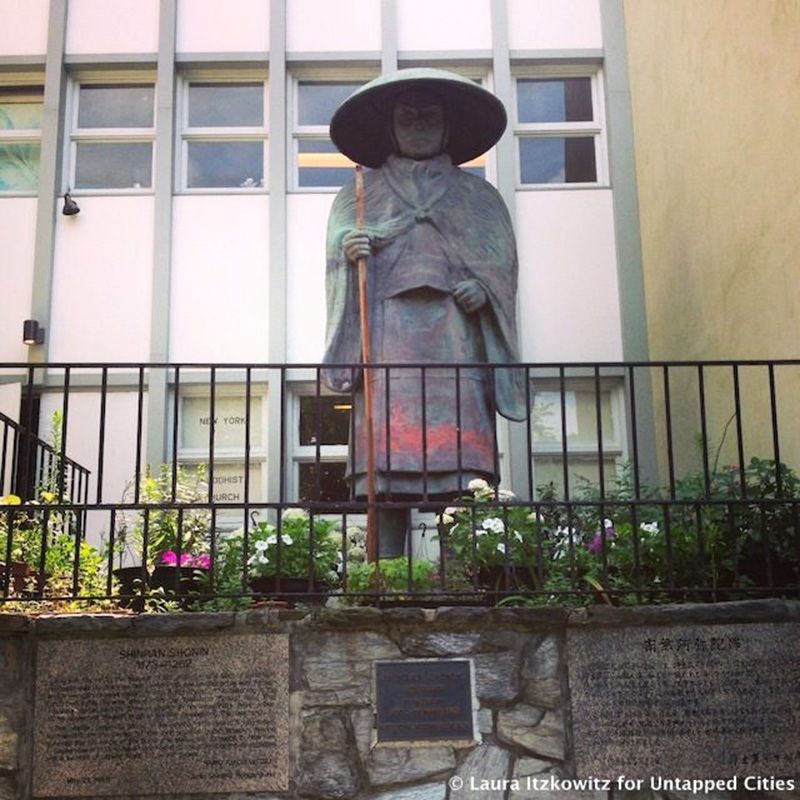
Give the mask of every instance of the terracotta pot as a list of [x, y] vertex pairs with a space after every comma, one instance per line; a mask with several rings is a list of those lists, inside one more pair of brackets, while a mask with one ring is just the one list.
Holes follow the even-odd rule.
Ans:
[[[36, 583], [38, 576], [38, 572], [30, 565], [26, 562], [12, 560], [10, 563], [9, 578], [10, 588], [12, 593], [18, 595], [25, 595], [33, 593], [36, 588]], [[0, 588], [5, 589], [6, 564], [0, 561]]]

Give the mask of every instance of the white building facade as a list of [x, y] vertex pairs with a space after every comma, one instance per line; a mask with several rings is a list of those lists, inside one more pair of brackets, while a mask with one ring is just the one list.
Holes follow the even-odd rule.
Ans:
[[[325, 436], [310, 432], [303, 398], [319, 393], [313, 367], [322, 358], [325, 320], [324, 247], [327, 216], [336, 191], [353, 170], [327, 139], [327, 120], [340, 101], [365, 81], [403, 66], [442, 66], [479, 81], [504, 101], [509, 127], [492, 152], [468, 165], [498, 187], [512, 214], [519, 248], [520, 358], [540, 364], [648, 359], [622, 0], [227, 0], [0, 0], [0, 246], [3, 281], [0, 320], [0, 410], [15, 421], [30, 413], [28, 378], [33, 375], [40, 434], [45, 439], [53, 411], [68, 409], [68, 455], [92, 470], [90, 497], [97, 492], [98, 471], [103, 473], [102, 500], [117, 498], [140, 466], [174, 459], [190, 465], [209, 460], [209, 417], [214, 416], [215, 498], [242, 503], [240, 488], [247, 480], [250, 500], [303, 499], [309, 481], [341, 482], [346, 454], [346, 410], [333, 398], [323, 407]], [[525, 496], [534, 483], [560, 478], [563, 432], [569, 439], [575, 473], [596, 476], [599, 459], [611, 471], [628, 455], [623, 372], [570, 370], [565, 378], [556, 367], [538, 372], [532, 387], [536, 425], [500, 429], [503, 482]], [[46, 331], [41, 346], [22, 343], [23, 321], [33, 319]], [[62, 214], [67, 190], [81, 212]], [[112, 368], [62, 366], [86, 362], [118, 364]], [[331, 466], [320, 479], [313, 467], [320, 459]], [[182, 365], [179, 370], [145, 367], [152, 363]]]

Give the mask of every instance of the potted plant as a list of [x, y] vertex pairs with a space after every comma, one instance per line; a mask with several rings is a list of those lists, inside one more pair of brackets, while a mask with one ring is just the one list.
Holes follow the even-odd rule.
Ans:
[[[95, 547], [81, 539], [77, 546], [78, 569], [75, 573], [76, 539], [81, 534], [74, 527], [74, 517], [63, 511], [45, 509], [58, 501], [55, 494], [44, 489], [39, 492], [39, 500], [26, 504], [37, 508], [12, 514], [12, 535], [9, 543], [9, 516], [7, 512], [0, 515], [0, 553], [4, 559], [10, 547], [8, 573], [10, 577], [9, 594], [46, 598], [73, 595], [94, 596], [105, 593], [102, 571], [102, 556]], [[17, 495], [0, 496], [0, 506], [18, 506], [23, 503]], [[0, 561], [0, 584], [4, 583], [7, 565]], [[47, 545], [42, 559], [43, 539]]]
[[466, 584], [476, 585], [484, 589], [502, 590], [536, 587], [539, 580], [539, 566], [551, 544], [546, 534], [544, 520], [531, 511], [530, 507], [513, 504], [516, 498], [512, 492], [495, 489], [482, 479], [473, 479], [468, 485], [468, 493], [461, 498], [458, 506], [448, 507], [437, 519], [439, 535], [448, 565], [448, 574], [456, 583], [460, 579]]
[[[5, 584], [6, 574], [9, 578], [9, 592], [20, 595], [34, 589], [38, 575], [37, 571], [40, 561], [42, 533], [42, 526], [30, 513], [15, 511], [10, 514], [6, 508], [0, 511], [0, 587]], [[0, 497], [0, 506], [18, 506], [22, 504], [21, 498], [12, 494]]]
[[[120, 566], [114, 571], [123, 595], [131, 595], [144, 588], [162, 588], [168, 593], [186, 594], [201, 591], [211, 565], [211, 560], [208, 554], [210, 533], [210, 511], [191, 506], [208, 502], [208, 487], [204, 464], [191, 471], [181, 466], [176, 467], [173, 501], [173, 473], [171, 464], [163, 464], [156, 476], [147, 473], [140, 482], [139, 500], [142, 504], [157, 506], [150, 511], [119, 511], [117, 526], [119, 536], [117, 545], [121, 560], [126, 547], [132, 547], [137, 566]], [[134, 489], [130, 483], [123, 496], [124, 502], [132, 502]]]
[[282, 514], [280, 530], [274, 525], [261, 520], [250, 533], [247, 562], [249, 569], [251, 589], [256, 593], [291, 601], [291, 595], [299, 593], [324, 594], [338, 582], [339, 577], [336, 568], [340, 559], [340, 538], [335, 535], [335, 522], [319, 517], [312, 519], [303, 509], [288, 509]]
[[426, 605], [426, 600], [415, 599], [415, 595], [427, 596], [438, 589], [438, 579], [436, 565], [424, 559], [416, 559], [411, 561], [405, 556], [380, 559], [377, 579], [375, 562], [355, 561], [348, 570], [345, 590], [349, 597], [348, 602], [358, 605], [371, 603], [370, 594], [375, 593], [385, 596], [378, 600], [378, 604], [385, 607], [400, 605]]

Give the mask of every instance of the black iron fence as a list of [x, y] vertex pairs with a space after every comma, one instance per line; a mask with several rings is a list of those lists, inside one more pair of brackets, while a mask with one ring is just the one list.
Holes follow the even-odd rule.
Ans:
[[[404, 364], [356, 365], [110, 364], [0, 365], [4, 382], [19, 381], [26, 409], [39, 400], [43, 411], [38, 437], [52, 425], [56, 441], [42, 449], [65, 467], [43, 490], [21, 499], [4, 491], [0, 513], [0, 582], [4, 602], [116, 602], [139, 609], [239, 607], [255, 601], [361, 603], [631, 603], [730, 599], [762, 595], [797, 595], [800, 558], [800, 482], [793, 468], [800, 460], [800, 429], [795, 411], [800, 361], [556, 364]], [[372, 426], [376, 461], [378, 564], [365, 560], [367, 423], [362, 388], [371, 379], [376, 399]], [[22, 440], [26, 420], [8, 421], [8, 436]], [[20, 469], [17, 457], [9, 459], [9, 487]], [[497, 410], [517, 418], [496, 426]]]
[[36, 492], [45, 488], [53, 492], [59, 491], [73, 503], [87, 503], [91, 471], [59, 451], [36, 434], [30, 425], [22, 425], [0, 411], [0, 495], [13, 495], [26, 499], [35, 499]]

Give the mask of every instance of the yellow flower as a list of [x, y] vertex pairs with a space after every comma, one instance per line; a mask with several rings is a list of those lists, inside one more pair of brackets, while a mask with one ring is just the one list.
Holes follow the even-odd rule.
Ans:
[[0, 497], [0, 505], [20, 505], [22, 502], [20, 497], [12, 494]]
[[48, 491], [42, 490], [40, 494], [41, 494], [41, 498], [44, 502], [49, 503], [53, 503], [56, 499], [56, 494]]

